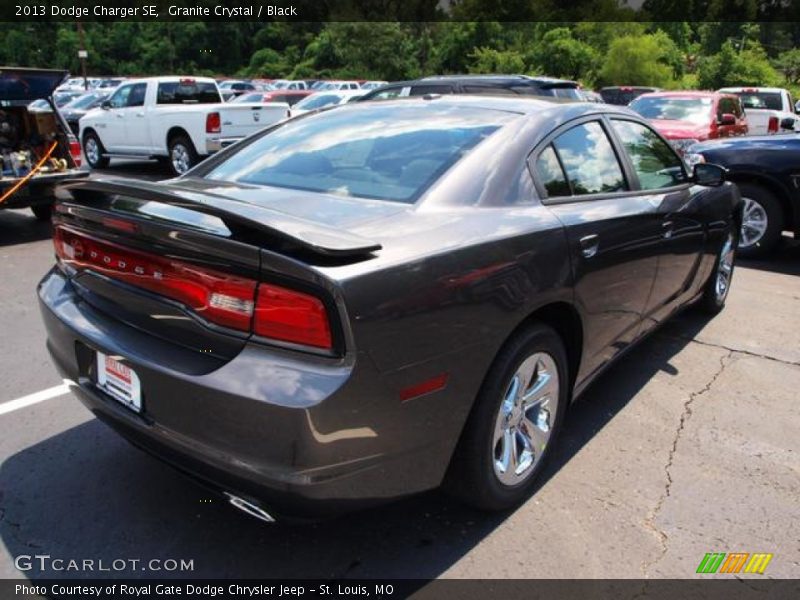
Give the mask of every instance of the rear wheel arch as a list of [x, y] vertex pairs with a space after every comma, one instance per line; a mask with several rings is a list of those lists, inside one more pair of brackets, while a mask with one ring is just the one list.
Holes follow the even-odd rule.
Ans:
[[194, 144], [193, 140], [187, 131], [183, 128], [179, 126], [174, 126], [168, 130], [166, 138], [166, 148], [169, 148], [171, 142], [176, 138], [181, 136], [185, 137]]

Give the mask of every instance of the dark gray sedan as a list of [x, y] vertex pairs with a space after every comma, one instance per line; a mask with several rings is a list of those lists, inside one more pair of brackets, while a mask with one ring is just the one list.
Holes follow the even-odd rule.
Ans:
[[223, 151], [177, 179], [162, 184], [116, 179], [75, 182], [53, 218], [57, 263], [38, 288], [52, 359], [86, 406], [133, 443], [224, 492], [235, 506], [265, 520], [273, 514], [322, 514], [411, 494], [443, 485], [466, 502], [485, 509], [506, 509], [527, 497], [557, 438], [567, 406], [609, 364], [681, 308], [695, 302], [712, 313], [722, 309], [730, 286], [741, 213], [739, 194], [718, 166], [701, 163], [691, 174], [671, 147], [645, 121], [628, 110], [597, 104], [556, 104], [541, 100], [450, 96], [350, 105], [286, 121]]

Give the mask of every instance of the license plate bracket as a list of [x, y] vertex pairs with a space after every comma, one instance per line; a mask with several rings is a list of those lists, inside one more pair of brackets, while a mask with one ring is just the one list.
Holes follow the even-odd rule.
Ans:
[[96, 368], [97, 378], [96, 385], [104, 392], [131, 410], [137, 413], [142, 413], [141, 387], [139, 378], [135, 371], [126, 365], [116, 357], [109, 356], [97, 351], [96, 356]]

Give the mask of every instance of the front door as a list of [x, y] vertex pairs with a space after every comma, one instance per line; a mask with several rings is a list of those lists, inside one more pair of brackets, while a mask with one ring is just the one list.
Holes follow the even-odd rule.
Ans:
[[636, 339], [655, 277], [660, 232], [653, 204], [647, 196], [635, 192], [627, 178], [618, 155], [608, 136], [607, 125], [597, 117], [559, 131], [546, 147], [531, 156], [531, 167], [543, 201], [564, 225], [570, 249], [574, 279], [575, 299], [584, 320], [584, 341], [582, 371], [577, 376], [578, 382], [601, 367]]

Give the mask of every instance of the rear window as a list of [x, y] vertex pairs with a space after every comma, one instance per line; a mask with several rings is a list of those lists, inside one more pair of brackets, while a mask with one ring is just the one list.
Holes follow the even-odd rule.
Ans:
[[781, 93], [753, 92], [743, 92], [736, 93], [740, 98], [745, 109], [757, 109], [782, 110]]
[[164, 82], [158, 84], [157, 99], [157, 104], [186, 104], [219, 103], [221, 100], [219, 93], [215, 84], [210, 82]]
[[362, 105], [357, 109], [341, 109], [289, 122], [246, 146], [206, 174], [209, 179], [229, 181], [407, 203], [412, 203], [450, 167], [484, 139], [518, 114], [460, 107], [385, 107], [376, 105]]

